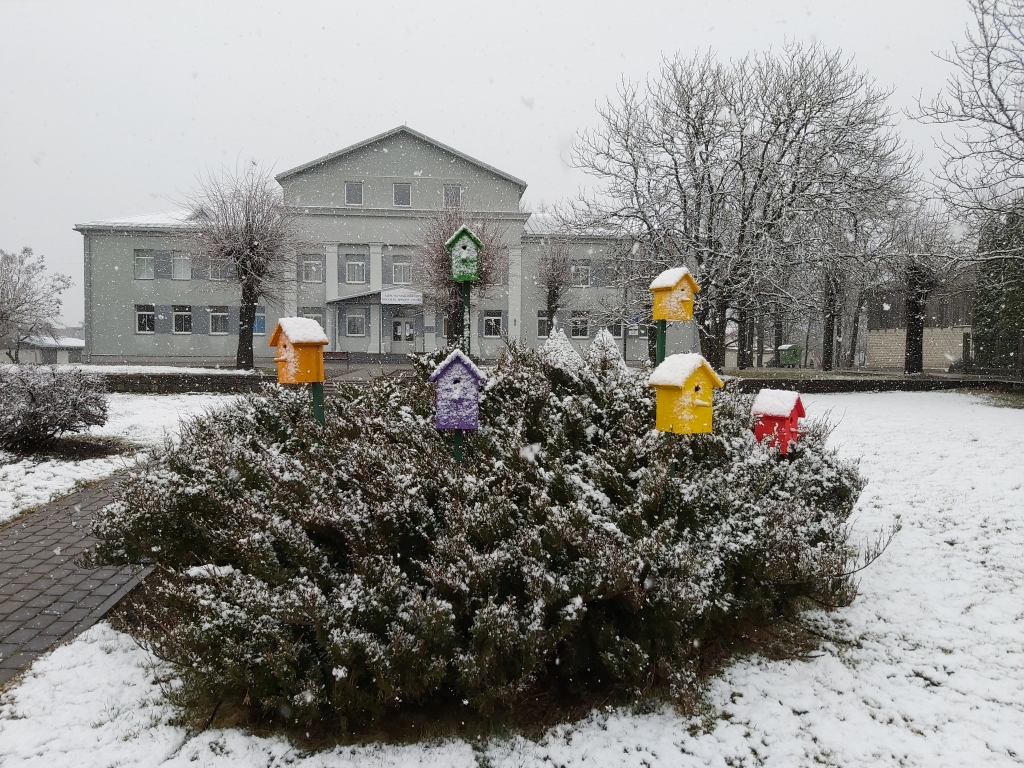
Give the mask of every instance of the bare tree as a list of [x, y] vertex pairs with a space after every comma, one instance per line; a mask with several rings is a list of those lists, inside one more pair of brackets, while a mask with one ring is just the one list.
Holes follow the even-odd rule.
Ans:
[[[928, 123], [952, 126], [953, 135], [943, 135], [937, 146], [944, 154], [937, 193], [979, 232], [993, 212], [1000, 213], [1010, 209], [1024, 193], [1024, 0], [967, 0], [973, 15], [973, 25], [966, 30], [966, 42], [954, 45], [953, 52], [937, 55], [953, 67], [944, 92], [927, 103], [919, 103], [915, 118]], [[1024, 250], [1015, 248], [1008, 252], [978, 253], [979, 258], [1008, 256], [1024, 259]]]
[[422, 268], [422, 282], [425, 296], [445, 319], [449, 330], [449, 342], [457, 338], [461, 339], [470, 330], [464, 328], [463, 305], [460, 284], [452, 280], [450, 255], [444, 245], [461, 226], [468, 226], [482, 243], [478, 265], [478, 290], [487, 291], [489, 287], [507, 282], [509, 265], [509, 248], [507, 240], [507, 228], [498, 221], [479, 212], [469, 212], [457, 207], [449, 207], [438, 211], [426, 221], [421, 231], [417, 249]]
[[[601, 127], [580, 136], [575, 155], [576, 164], [602, 181], [597, 193], [576, 203], [570, 213], [580, 224], [612, 224], [645, 246], [639, 251], [650, 258], [648, 270], [625, 269], [630, 276], [681, 264], [690, 266], [702, 288], [695, 313], [705, 357], [720, 369], [724, 362], [727, 319], [732, 308], [746, 329], [759, 327], [768, 308], [793, 302], [786, 277], [797, 265], [787, 260], [820, 240], [823, 221], [833, 221], [852, 211], [882, 210], [893, 197], [901, 196], [910, 161], [894, 131], [886, 93], [839, 53], [792, 43], [777, 54], [753, 56], [723, 64], [712, 56], [664, 61], [660, 75], [642, 88], [627, 84], [620, 87], [619, 100], [600, 109]], [[743, 344], [750, 345], [754, 334], [746, 333]]]
[[30, 248], [25, 247], [20, 253], [10, 253], [0, 250], [0, 339], [7, 338], [9, 347], [7, 354], [13, 363], [18, 363], [20, 349], [30, 338], [46, 336], [56, 339], [61, 303], [60, 294], [72, 285], [71, 279], [63, 274], [48, 274], [42, 256], [35, 256]]
[[192, 254], [200, 269], [215, 270], [226, 268], [226, 274], [238, 282], [241, 296], [236, 368], [251, 369], [254, 363], [253, 344], [253, 329], [258, 302], [279, 303], [283, 290], [293, 278], [294, 254], [297, 243], [294, 215], [285, 207], [281, 190], [268, 170], [252, 162], [240, 170], [224, 169], [203, 179], [197, 191], [188, 202], [193, 214], [189, 230]]
[[572, 242], [569, 236], [557, 233], [546, 236], [542, 241], [537, 280], [547, 313], [547, 321], [552, 332], [557, 326], [557, 313], [564, 305], [566, 297], [574, 285], [574, 279], [572, 256]]

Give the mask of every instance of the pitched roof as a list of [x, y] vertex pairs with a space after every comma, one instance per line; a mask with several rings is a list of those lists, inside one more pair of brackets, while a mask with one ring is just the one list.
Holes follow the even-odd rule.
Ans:
[[805, 417], [805, 413], [799, 393], [794, 391], [786, 390], [769, 389], [765, 388], [760, 390], [752, 405], [752, 414], [769, 416], [788, 417], [796, 410], [797, 417]]
[[683, 266], [665, 270], [656, 277], [652, 282], [648, 288], [652, 291], [669, 290], [677, 287], [684, 279], [690, 286], [691, 290], [696, 291], [700, 290], [695, 280], [687, 267]]
[[269, 342], [269, 346], [276, 346], [279, 335], [283, 332], [289, 342], [295, 345], [324, 345], [330, 343], [323, 329], [317, 321], [311, 318], [291, 317], [283, 317], [278, 319], [278, 323]]
[[193, 214], [191, 210], [176, 210], [121, 218], [98, 220], [75, 225], [75, 230], [92, 229], [115, 230], [151, 230], [158, 231], [183, 229], [189, 227]]
[[697, 353], [670, 354], [651, 374], [648, 381], [649, 386], [676, 387], [684, 387], [688, 378], [696, 372], [702, 369], [710, 376], [714, 387], [723, 387], [724, 383], [704, 358]]
[[468, 371], [476, 380], [481, 382], [487, 379], [485, 375], [460, 349], [455, 349], [449, 354], [447, 358], [438, 365], [429, 377], [429, 381], [434, 382], [438, 380], [453, 365], [458, 364]]
[[523, 189], [527, 186], [526, 182], [429, 137], [415, 130], [403, 125], [372, 137], [330, 154], [278, 174], [275, 178], [279, 182], [288, 178], [385, 139], [404, 133], [434, 146], [488, 171], [517, 185]]

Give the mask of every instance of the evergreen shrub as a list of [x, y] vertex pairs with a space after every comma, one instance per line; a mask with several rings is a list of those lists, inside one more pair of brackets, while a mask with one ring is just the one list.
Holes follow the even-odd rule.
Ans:
[[826, 430], [815, 424], [786, 459], [753, 440], [749, 397], [729, 388], [715, 393], [714, 434], [685, 437], [654, 432], [654, 397], [644, 373], [626, 370], [610, 337], [594, 345], [586, 362], [565, 354], [511, 348], [489, 372], [481, 403], [481, 430], [467, 436], [465, 464], [453, 461], [453, 435], [436, 432], [429, 373], [446, 352], [418, 360], [414, 377], [343, 388], [327, 404], [327, 424], [312, 420], [310, 396], [301, 390], [271, 388], [184, 425], [180, 443], [132, 474], [96, 525], [100, 561], [155, 563], [135, 631], [156, 654], [176, 666], [173, 700], [197, 709], [226, 702], [249, 717], [346, 733], [367, 732], [401, 711], [508, 713], [538, 700], [570, 702], [600, 694], [618, 702], [689, 696], [698, 678], [701, 647], [798, 609], [807, 598], [829, 607], [853, 599], [847, 521], [862, 485], [857, 469], [825, 447]]
[[21, 451], [32, 451], [45, 448], [67, 433], [82, 432], [90, 427], [104, 425], [107, 419], [107, 399], [102, 379], [79, 368], [65, 368], [31, 365], [1, 365], [0, 370], [0, 448]]

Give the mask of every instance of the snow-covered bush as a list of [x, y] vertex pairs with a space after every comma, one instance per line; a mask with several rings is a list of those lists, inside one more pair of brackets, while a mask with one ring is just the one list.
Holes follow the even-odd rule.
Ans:
[[29, 451], [45, 447], [66, 433], [80, 432], [91, 426], [103, 425], [107, 418], [107, 399], [102, 379], [78, 368], [60, 368], [48, 366], [18, 365], [2, 365], [0, 369], [0, 448]]
[[752, 439], [748, 397], [727, 389], [716, 394], [714, 434], [684, 437], [653, 431], [654, 397], [645, 376], [617, 364], [615, 345], [601, 344], [587, 362], [513, 348], [489, 373], [481, 401], [481, 429], [467, 437], [465, 464], [452, 460], [452, 434], [435, 431], [430, 372], [445, 352], [419, 361], [414, 378], [343, 389], [327, 404], [327, 424], [316, 424], [305, 392], [272, 388], [183, 426], [180, 444], [132, 475], [96, 525], [102, 562], [155, 562], [137, 632], [158, 655], [176, 665], [179, 682], [168, 690], [196, 712], [224, 701], [254, 717], [357, 732], [404, 707], [449, 706], [487, 713], [538, 701], [576, 701], [600, 691], [615, 699], [687, 695], [697, 678], [702, 650], [796, 609], [804, 597], [828, 606], [852, 599], [846, 522], [861, 487], [858, 471], [824, 447], [825, 431], [814, 427], [786, 459]]

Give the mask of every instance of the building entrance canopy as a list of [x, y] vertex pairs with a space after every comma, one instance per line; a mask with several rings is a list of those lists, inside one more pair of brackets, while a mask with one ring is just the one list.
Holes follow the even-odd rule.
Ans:
[[337, 303], [360, 300], [377, 299], [381, 305], [421, 306], [423, 302], [422, 292], [409, 289], [396, 287], [377, 291], [372, 291], [331, 299], [327, 303]]

